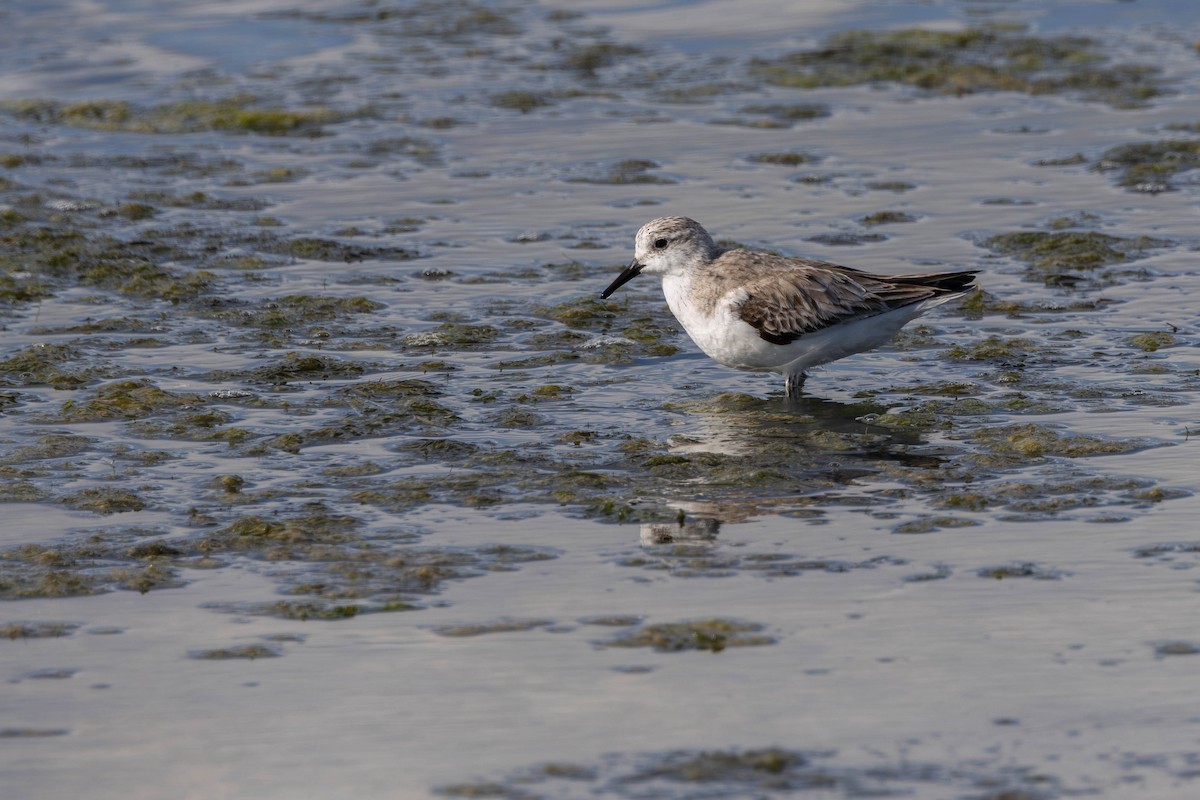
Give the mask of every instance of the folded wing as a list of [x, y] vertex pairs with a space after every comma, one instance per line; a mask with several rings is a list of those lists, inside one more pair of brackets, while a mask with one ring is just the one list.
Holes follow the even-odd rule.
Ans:
[[744, 285], [745, 297], [737, 308], [740, 318], [758, 330], [760, 337], [775, 344], [788, 344], [806, 334], [839, 324], [875, 315], [940, 296], [960, 293], [969, 288], [974, 279], [975, 271], [889, 276], [875, 275], [850, 268], [818, 261], [779, 257], [779, 268]]

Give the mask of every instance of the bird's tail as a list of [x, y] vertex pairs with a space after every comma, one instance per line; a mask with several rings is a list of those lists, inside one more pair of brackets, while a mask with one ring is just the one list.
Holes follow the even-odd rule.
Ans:
[[924, 286], [940, 290], [949, 293], [958, 293], [971, 288], [979, 270], [966, 270], [957, 272], [941, 273], [931, 273], [893, 276], [889, 276], [889, 280], [898, 284], [906, 284]]

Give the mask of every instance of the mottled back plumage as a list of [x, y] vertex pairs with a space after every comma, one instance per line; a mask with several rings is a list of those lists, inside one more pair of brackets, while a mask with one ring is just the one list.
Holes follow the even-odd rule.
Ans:
[[755, 328], [763, 339], [778, 344], [786, 344], [814, 331], [885, 312], [942, 295], [959, 293], [974, 280], [972, 271], [894, 276], [881, 276], [826, 262], [798, 257], [786, 257], [748, 251], [733, 250], [722, 253], [704, 272], [715, 274], [726, 272], [726, 261], [735, 261], [742, 265], [752, 265], [759, 276], [743, 283], [747, 297], [738, 308], [740, 318]]

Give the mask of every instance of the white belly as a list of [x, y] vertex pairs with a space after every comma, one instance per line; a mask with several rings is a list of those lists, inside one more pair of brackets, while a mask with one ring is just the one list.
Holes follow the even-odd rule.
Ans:
[[667, 275], [663, 281], [664, 293], [668, 306], [692, 339], [705, 354], [724, 365], [742, 370], [773, 371], [788, 375], [800, 374], [810, 368], [877, 347], [886, 342], [908, 322], [948, 298], [937, 298], [868, 317], [851, 320], [803, 336], [788, 344], [780, 345], [765, 341], [756, 329], [741, 319], [736, 308], [745, 297], [735, 289], [713, 303], [703, 304], [695, 302], [703, 294], [692, 291], [686, 277]]

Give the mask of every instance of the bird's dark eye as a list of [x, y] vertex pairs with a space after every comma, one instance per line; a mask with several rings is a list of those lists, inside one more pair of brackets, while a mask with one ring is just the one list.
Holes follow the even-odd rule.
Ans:
[[668, 240], [665, 238], [659, 238], [654, 241], [653, 245], [655, 249], [664, 249], [668, 244]]

